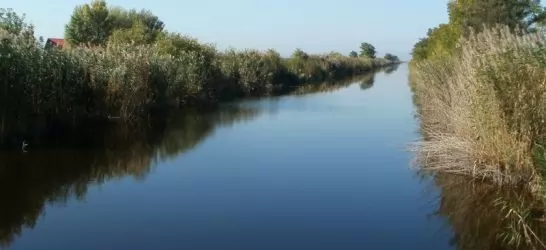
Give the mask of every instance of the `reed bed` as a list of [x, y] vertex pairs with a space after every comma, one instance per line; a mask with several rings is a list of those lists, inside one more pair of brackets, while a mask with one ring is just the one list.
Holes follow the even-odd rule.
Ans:
[[[24, 34], [15, 34], [0, 30], [0, 95], [0, 117], [17, 117], [22, 121], [27, 116], [43, 115], [48, 117], [113, 116], [127, 121], [151, 114], [158, 110], [171, 106], [183, 107], [209, 104], [224, 100], [249, 96], [258, 96], [281, 92], [306, 84], [350, 76], [395, 63], [382, 59], [351, 58], [343, 56], [313, 55], [302, 57], [283, 58], [273, 50], [263, 52], [251, 50], [218, 52], [214, 47], [196, 42], [190, 39], [176, 41], [179, 46], [175, 47], [164, 41], [143, 45], [126, 44], [113, 42], [101, 47], [77, 47], [62, 49], [53, 48], [45, 49], [38, 43]], [[5, 118], [0, 129], [5, 130]]]
[[425, 61], [412, 64], [412, 82], [422, 124], [424, 139], [415, 148], [419, 153], [419, 164], [439, 171], [467, 175], [482, 179], [492, 180], [498, 183], [523, 184], [541, 184], [544, 174], [546, 154], [544, 148], [546, 144], [546, 40], [543, 32], [522, 35], [521, 31], [512, 31], [506, 27], [497, 27], [478, 34], [473, 34], [459, 42], [457, 52], [454, 56]]

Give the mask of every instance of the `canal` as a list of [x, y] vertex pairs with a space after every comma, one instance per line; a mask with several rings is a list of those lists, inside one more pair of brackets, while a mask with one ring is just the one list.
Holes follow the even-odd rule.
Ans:
[[188, 113], [174, 117], [150, 130], [146, 128], [130, 130], [97, 127], [76, 133], [62, 146], [33, 148], [30, 144], [26, 153], [13, 150], [0, 152], [0, 190], [3, 200], [0, 210], [0, 248], [19, 250], [28, 249], [102, 249], [192, 249], [257, 249], [337, 250], [364, 249], [453, 249], [454, 236], [450, 224], [439, 212], [441, 193], [432, 180], [411, 169], [412, 153], [407, 151], [407, 145], [419, 138], [419, 126], [408, 83], [408, 66], [402, 63], [395, 71], [382, 72], [339, 88], [321, 92], [249, 100], [227, 104], [212, 112]]

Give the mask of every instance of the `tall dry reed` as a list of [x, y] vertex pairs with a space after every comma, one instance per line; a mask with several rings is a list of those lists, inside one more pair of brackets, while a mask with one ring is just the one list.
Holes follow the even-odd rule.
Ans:
[[504, 27], [499, 27], [477, 34], [473, 34], [459, 42], [458, 52], [455, 56], [417, 63], [412, 71], [412, 82], [421, 119], [424, 139], [417, 147], [422, 165], [438, 170], [453, 173], [469, 175], [479, 178], [491, 179], [500, 183], [535, 183], [541, 180], [540, 175], [545, 167], [543, 163], [543, 146], [546, 142], [546, 39], [543, 33], [538, 33], [519, 35]]

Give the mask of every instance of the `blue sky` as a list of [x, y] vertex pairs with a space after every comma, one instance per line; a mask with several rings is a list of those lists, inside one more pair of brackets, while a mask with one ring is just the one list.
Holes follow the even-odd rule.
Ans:
[[[274, 48], [284, 55], [289, 55], [296, 48], [300, 48], [307, 52], [318, 53], [336, 51], [346, 54], [353, 50], [358, 51], [359, 44], [364, 41], [372, 43], [376, 48], [380, 56], [387, 52], [396, 54], [406, 60], [414, 43], [426, 33], [427, 29], [447, 21], [446, 0], [421, 0], [417, 1], [403, 0], [338, 0], [334, 1], [314, 0], [260, 0], [196, 0], [192, 1], [158, 0], [151, 1], [133, 0], [108, 0], [108, 4], [128, 8], [149, 9], [166, 23], [166, 29], [195, 37], [201, 41], [216, 44], [219, 49], [231, 47], [239, 49], [247, 48], [262, 49]], [[28, 21], [36, 25], [36, 34], [46, 37], [63, 37], [64, 26], [68, 21], [75, 5], [91, 2], [88, 0], [56, 0], [52, 1], [18, 0], [0, 7], [12, 8], [19, 13], [26, 13]]]

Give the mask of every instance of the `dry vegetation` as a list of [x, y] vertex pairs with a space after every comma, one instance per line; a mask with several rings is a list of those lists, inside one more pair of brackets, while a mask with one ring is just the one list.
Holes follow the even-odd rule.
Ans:
[[493, 180], [499, 183], [530, 183], [537, 184], [542, 181], [542, 173], [545, 167], [546, 152], [543, 147], [546, 143], [546, 42], [545, 34], [541, 32], [519, 35], [504, 27], [497, 27], [461, 40], [454, 56], [440, 57], [415, 63], [412, 72], [412, 83], [422, 123], [422, 128], [425, 139], [416, 148], [419, 152], [421, 165], [439, 171], [473, 176], [477, 178]]

